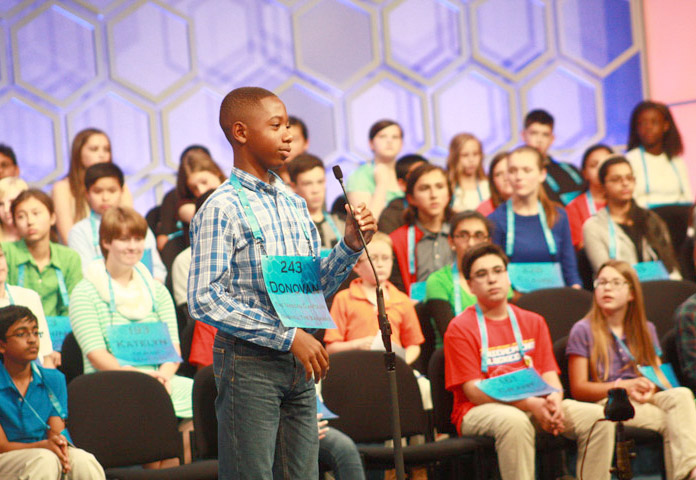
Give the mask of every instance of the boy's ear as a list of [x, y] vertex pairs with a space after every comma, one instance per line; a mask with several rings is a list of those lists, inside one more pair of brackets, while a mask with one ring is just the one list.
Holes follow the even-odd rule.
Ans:
[[245, 123], [241, 122], [242, 121], [238, 121], [233, 123], [231, 130], [232, 137], [240, 144], [246, 144], [248, 137], [248, 128]]
[[6, 350], [6, 342], [2, 340], [0, 340], [0, 354], [4, 354]]

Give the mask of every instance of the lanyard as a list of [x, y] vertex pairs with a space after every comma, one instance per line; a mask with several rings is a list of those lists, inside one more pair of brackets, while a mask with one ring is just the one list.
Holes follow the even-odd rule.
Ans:
[[[481, 355], [481, 370], [485, 375], [488, 371], [488, 335], [484, 317], [479, 305], [475, 304], [476, 312], [481, 340], [481, 346], [482, 350]], [[521, 359], [530, 367], [529, 361], [524, 352], [524, 347], [521, 333], [515, 314], [508, 304], [507, 310], [510, 321], [518, 348]]]
[[[646, 194], [649, 195], [650, 193], [650, 188], [648, 172], [647, 164], [645, 156], [645, 150], [643, 146], [640, 146], [639, 149], [641, 155], [641, 159], [644, 173]], [[668, 162], [671, 166], [679, 184], [680, 188], [680, 196], [683, 196], [684, 190], [682, 180], [678, 171], [672, 160], [668, 160]]]
[[[49, 386], [44, 380], [40, 371], [33, 361], [31, 364], [32, 371], [36, 377], [42, 380], [46, 390], [47, 394], [52, 405], [62, 419], [65, 419], [67, 416], [56, 396]], [[50, 426], [41, 416], [31, 404], [24, 397], [24, 404], [28, 406], [32, 413], [34, 414], [41, 424], [45, 426], [48, 431]]]
[[[514, 213], [511, 198], [506, 202], [507, 216], [506, 252], [508, 257], [512, 257], [514, 251], [515, 235], [515, 226]], [[557, 249], [555, 240], [548, 226], [545, 212], [540, 201], [538, 201], [538, 216], [549, 252], [551, 256], [555, 256], [557, 253]]]
[[[612, 331], [613, 336], [620, 348], [629, 358], [632, 363], [638, 364], [634, 356], [625, 343]], [[662, 351], [659, 345], [655, 344], [654, 345], [655, 352], [658, 357], [662, 355]]]
[[407, 248], [408, 253], [408, 257], [409, 275], [416, 275], [416, 269], [415, 238], [415, 225], [410, 225], [408, 229]]
[[591, 216], [595, 215], [597, 213], [596, 206], [594, 201], [590, 190], [588, 189], [586, 193], [586, 201], [589, 212]]
[[[69, 297], [63, 273], [58, 267], [54, 266], [55, 271], [62, 303], [64, 307], [69, 307]], [[18, 266], [18, 286], [24, 287], [26, 264], [22, 264]]]
[[15, 305], [14, 300], [7, 284], [6, 282], [4, 287], [8, 297], [9, 303], [9, 305]]
[[[229, 182], [236, 191], [239, 197], [242, 207], [255, 239], [260, 245], [265, 256], [267, 253], [264, 244], [264, 238], [262, 233], [256, 216], [249, 203], [248, 198], [239, 180], [235, 174], [231, 171]], [[294, 205], [291, 209], [297, 223], [301, 225], [304, 235], [309, 245], [310, 255], [315, 257], [314, 250], [306, 225], [297, 217]]]
[[454, 290], [455, 316], [461, 314], [462, 310], [461, 288], [458, 269], [456, 260], [452, 265], [451, 272]]
[[[110, 304], [111, 322], [113, 325], [113, 316], [116, 311], [115, 295], [114, 294], [111, 275], [107, 271], [108, 283], [110, 299]], [[143, 274], [138, 268], [133, 268], [140, 276], [143, 281], [147, 287], [148, 291], [152, 301], [152, 310], [155, 314], [157, 310], [156, 300], [147, 280]]]
[[609, 249], [609, 259], [616, 259], [618, 252], [618, 246], [616, 238], [616, 228], [615, 223], [611, 217], [608, 207], [605, 207], [607, 212], [608, 220]]
[[341, 240], [343, 236], [332, 218], [327, 212], [323, 212], [324, 219], [328, 224], [334, 233], [336, 237], [339, 241]]
[[94, 250], [96, 253], [94, 259], [99, 259], [103, 258], [99, 244], [99, 227], [101, 220], [93, 210], [90, 214], [90, 222], [92, 234], [92, 243]]
[[[583, 185], [583, 180], [573, 168], [569, 165], [565, 163], [561, 162], [553, 162], [562, 168], [571, 178], [577, 185]], [[549, 174], [547, 174], [546, 181], [553, 191], [557, 193], [560, 191], [560, 187], [557, 181]]]

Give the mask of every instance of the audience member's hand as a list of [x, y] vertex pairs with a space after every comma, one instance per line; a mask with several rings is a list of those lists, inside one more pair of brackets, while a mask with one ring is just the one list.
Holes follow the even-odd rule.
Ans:
[[630, 399], [631, 399], [640, 403], [646, 403], [651, 399], [655, 391], [656, 387], [651, 381], [644, 377], [639, 377], [629, 380], [622, 380], [616, 385], [626, 389]]
[[294, 340], [290, 348], [290, 350], [305, 368], [307, 381], [314, 376], [315, 383], [318, 383], [321, 379], [325, 377], [329, 367], [329, 359], [328, 354], [322, 344], [316, 338], [299, 328], [297, 328]]
[[369, 243], [372, 237], [377, 230], [377, 222], [370, 211], [363, 202], [353, 209], [353, 217], [350, 213], [350, 205], [346, 204], [345, 208], [348, 215], [346, 219], [344, 239], [349, 248], [355, 251], [360, 251], [363, 247], [362, 243], [359, 237], [358, 229], [358, 225], [363, 234], [366, 243]]
[[565, 430], [565, 420], [562, 405], [562, 396], [560, 392], [554, 392], [546, 397], [546, 407], [551, 415], [552, 431], [550, 432], [554, 435], [557, 435], [561, 433]]
[[531, 397], [527, 399], [528, 409], [540, 427], [545, 431], [549, 433], [553, 433], [554, 427], [552, 412], [548, 408], [546, 399], [538, 397]]
[[368, 336], [353, 340], [355, 349], [364, 350], [371, 350], [373, 344], [375, 340], [375, 336]]
[[318, 413], [317, 416], [318, 433], [319, 437], [320, 440], [324, 438], [329, 429], [328, 424], [328, 420], [321, 420], [324, 414]]
[[47, 368], [56, 368], [61, 366], [62, 361], [61, 352], [53, 351], [43, 357], [43, 366]]
[[376, 163], [374, 169], [373, 175], [375, 182], [376, 186], [384, 186], [388, 190], [399, 190], [397, 178], [394, 169], [388, 165], [384, 163]]
[[148, 374], [158, 380], [166, 389], [168, 394], [171, 394], [172, 391], [170, 379], [165, 375], [156, 369], [155, 371], [151, 371], [145, 372]]
[[71, 469], [68, 452], [68, 444], [67, 440], [64, 436], [59, 434], [49, 433], [49, 438], [42, 442], [42, 447], [48, 449], [58, 456], [59, 460], [61, 463], [63, 472], [66, 473]]

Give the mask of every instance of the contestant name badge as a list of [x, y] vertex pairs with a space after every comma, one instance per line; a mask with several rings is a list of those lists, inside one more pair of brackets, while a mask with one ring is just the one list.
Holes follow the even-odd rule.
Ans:
[[262, 268], [265, 285], [274, 308], [284, 326], [290, 328], [294, 327], [318, 329], [336, 328], [327, 308], [320, 281], [320, 259], [309, 256], [263, 256], [262, 261]]
[[106, 326], [111, 353], [124, 365], [158, 365], [169, 362], [182, 362], [181, 356], [175, 350], [166, 324], [162, 322], [145, 322], [122, 325]]
[[51, 338], [53, 350], [58, 352], [62, 351], [62, 347], [64, 340], [68, 334], [72, 331], [69, 316], [47, 316], [46, 319]]
[[556, 262], [520, 262], [518, 263], [510, 263], [508, 266], [508, 271], [513, 288], [520, 293], [528, 293], [535, 290], [561, 287], [565, 286], [560, 263]]
[[525, 368], [502, 375], [478, 381], [476, 385], [484, 393], [497, 400], [504, 402], [511, 402], [524, 399], [524, 398], [545, 396], [560, 390], [548, 384], [538, 373], [534, 368]]

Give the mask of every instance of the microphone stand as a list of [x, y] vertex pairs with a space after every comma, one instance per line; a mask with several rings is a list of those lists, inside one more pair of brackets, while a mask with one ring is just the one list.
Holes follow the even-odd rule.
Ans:
[[625, 439], [624, 425], [623, 422], [634, 417], [635, 411], [629, 400], [626, 389], [621, 388], [613, 388], [608, 391], [608, 400], [604, 410], [606, 419], [617, 423], [616, 428], [616, 445], [615, 449], [616, 455], [616, 466], [611, 469], [611, 473], [615, 474], [619, 480], [631, 480], [633, 476], [630, 460], [636, 457], [635, 453], [630, 451], [634, 446], [634, 441]]
[[[398, 391], [396, 379], [396, 369], [395, 360], [396, 354], [393, 352], [391, 342], [391, 328], [386, 313], [383, 292], [377, 273], [367, 249], [367, 245], [358, 224], [358, 233], [365, 250], [370, 265], [376, 280], [376, 295], [378, 314], [378, 320], [383, 342], [385, 348], [384, 361], [390, 388], [392, 425], [392, 434], [394, 446], [394, 456], [396, 475], [397, 480], [405, 480], [405, 472], [401, 439], [400, 415], [398, 399]], [[333, 172], [342, 189], [347, 201], [348, 197], [343, 181], [343, 175], [340, 166], [337, 165], [333, 167]], [[355, 220], [353, 213], [353, 207], [347, 202], [349, 206], [350, 215]]]

